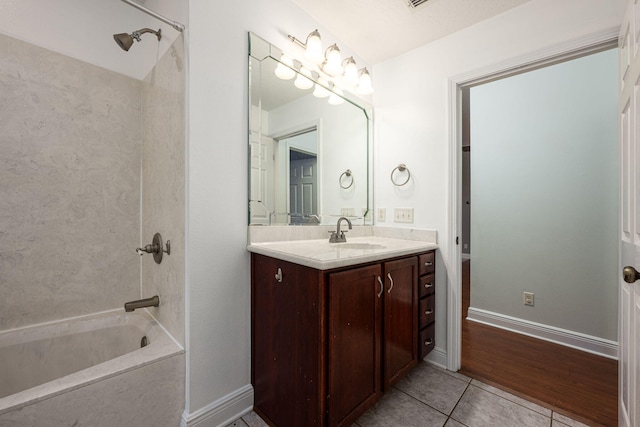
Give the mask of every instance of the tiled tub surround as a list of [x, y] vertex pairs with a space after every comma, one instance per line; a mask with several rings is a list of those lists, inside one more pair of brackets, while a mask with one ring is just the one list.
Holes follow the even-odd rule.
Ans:
[[[132, 425], [178, 425], [183, 406], [181, 389], [184, 383], [184, 356], [182, 348], [162, 330], [158, 323], [143, 311], [125, 314], [122, 310], [8, 331], [0, 334], [0, 406], [0, 426], [70, 425], [74, 422], [95, 426]], [[147, 336], [148, 344], [141, 349], [141, 338]]]
[[[249, 251], [321, 270], [348, 266], [437, 249], [437, 239], [436, 232], [431, 230], [399, 229], [370, 226], [357, 226], [347, 232], [347, 243], [328, 243], [329, 231], [335, 231], [336, 227], [318, 226], [278, 226], [260, 227], [249, 227]], [[368, 244], [372, 246], [358, 246]]]
[[123, 302], [140, 298], [138, 255], [134, 252], [140, 238], [141, 82], [6, 36], [0, 35], [0, 183], [0, 296], [0, 331], [122, 307]]
[[142, 257], [141, 298], [159, 295], [162, 307], [148, 309], [150, 313], [184, 346], [184, 233], [185, 225], [184, 206], [185, 170], [184, 81], [184, 62], [183, 35], [180, 35], [144, 80], [142, 102], [142, 186], [141, 209], [142, 245], [149, 244], [155, 232], [160, 232], [164, 241], [171, 240], [171, 255], [163, 257], [161, 264], [156, 264], [150, 254]]

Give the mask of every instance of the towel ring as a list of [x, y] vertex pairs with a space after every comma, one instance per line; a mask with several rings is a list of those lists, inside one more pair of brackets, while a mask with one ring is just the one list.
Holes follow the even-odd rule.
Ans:
[[[339, 180], [339, 184], [342, 189], [348, 189], [352, 186], [354, 182], [354, 178], [352, 174], [351, 170], [348, 169], [340, 175]], [[351, 179], [348, 185], [343, 185], [343, 177], [345, 177], [346, 175], [347, 179], [349, 176]]]
[[[409, 182], [411, 175], [409, 170], [405, 164], [400, 164], [392, 170], [390, 178], [391, 178], [391, 182], [396, 186], [403, 186]], [[406, 171], [407, 173], [407, 177], [405, 181], [401, 183], [398, 183], [394, 178], [394, 173], [396, 170], [400, 172], [402, 172]]]

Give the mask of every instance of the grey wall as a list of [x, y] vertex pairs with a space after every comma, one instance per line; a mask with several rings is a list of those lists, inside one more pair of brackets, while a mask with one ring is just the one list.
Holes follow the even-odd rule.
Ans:
[[121, 307], [123, 302], [139, 296], [139, 260], [134, 251], [139, 239], [141, 83], [135, 80], [5, 36], [0, 36], [0, 203], [0, 330]]
[[[493, 312], [614, 341], [617, 341], [617, 246], [618, 206], [617, 50], [615, 49], [483, 85], [471, 89], [471, 236], [473, 244], [471, 271], [471, 306]], [[523, 306], [523, 291], [535, 292], [535, 307]]]

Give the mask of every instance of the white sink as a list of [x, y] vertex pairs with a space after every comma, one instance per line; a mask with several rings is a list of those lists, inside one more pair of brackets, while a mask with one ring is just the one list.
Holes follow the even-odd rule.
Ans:
[[336, 243], [329, 245], [335, 249], [343, 249], [364, 250], [384, 249], [387, 247], [381, 244], [363, 243], [351, 243], [345, 242], [347, 243]]

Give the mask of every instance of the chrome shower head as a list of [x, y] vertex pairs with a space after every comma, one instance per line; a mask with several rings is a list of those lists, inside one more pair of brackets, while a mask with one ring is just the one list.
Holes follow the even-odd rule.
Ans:
[[157, 31], [152, 30], [148, 28], [144, 28], [139, 30], [135, 31], [130, 34], [125, 33], [115, 34], [114, 33], [113, 37], [116, 42], [123, 50], [128, 51], [133, 44], [134, 39], [139, 42], [141, 39], [141, 35], [145, 33], [152, 33], [156, 35], [159, 42], [161, 39], [161, 28]]

